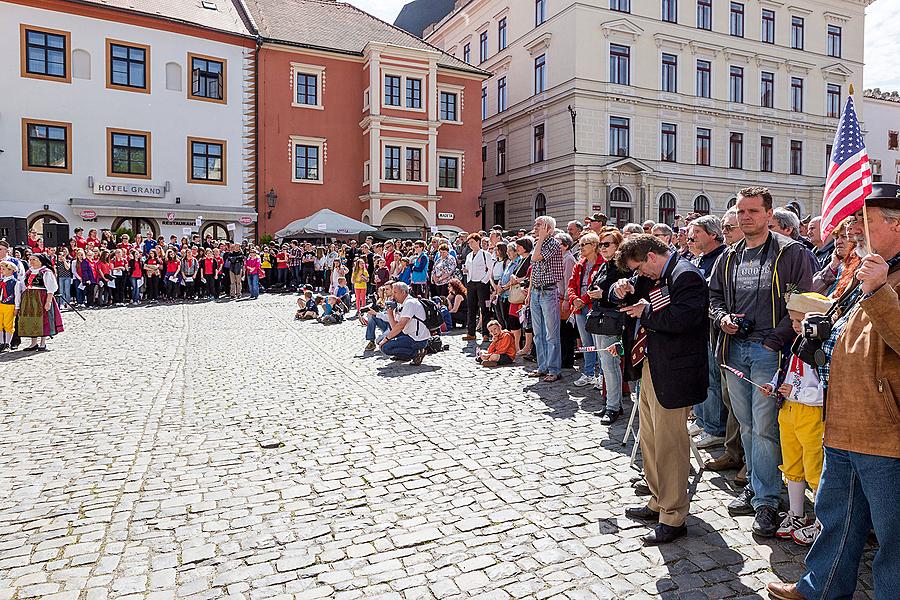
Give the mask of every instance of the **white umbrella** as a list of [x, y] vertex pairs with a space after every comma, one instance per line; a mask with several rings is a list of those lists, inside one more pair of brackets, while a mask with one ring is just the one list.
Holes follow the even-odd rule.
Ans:
[[354, 236], [364, 232], [375, 232], [377, 228], [328, 209], [322, 209], [310, 216], [295, 221], [273, 235], [280, 239], [303, 236], [305, 234], [310, 234], [322, 236], [331, 235], [341, 235]]

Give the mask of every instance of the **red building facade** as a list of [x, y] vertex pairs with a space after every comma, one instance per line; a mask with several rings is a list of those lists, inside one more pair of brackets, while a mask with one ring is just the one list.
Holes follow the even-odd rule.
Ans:
[[[258, 58], [258, 153], [260, 234], [273, 233], [325, 207], [385, 230], [472, 230], [481, 227], [479, 200], [482, 185], [480, 87], [487, 75], [350, 6], [339, 4], [352, 34], [336, 37], [344, 48], [327, 48], [271, 38], [265, 36]], [[390, 41], [368, 41], [353, 51], [346, 46], [366, 38], [365, 27], [372, 27], [371, 38]], [[265, 208], [273, 191], [278, 199], [270, 212]]]

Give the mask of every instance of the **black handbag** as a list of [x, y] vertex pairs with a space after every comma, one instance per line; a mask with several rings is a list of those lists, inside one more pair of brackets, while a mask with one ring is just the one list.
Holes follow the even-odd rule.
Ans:
[[598, 335], [619, 336], [623, 334], [625, 325], [625, 314], [615, 309], [601, 307], [594, 305], [586, 316], [585, 329], [590, 333]]

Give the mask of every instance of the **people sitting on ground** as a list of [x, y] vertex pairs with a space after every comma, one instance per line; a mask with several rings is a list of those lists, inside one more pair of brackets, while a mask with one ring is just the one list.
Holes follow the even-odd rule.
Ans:
[[322, 303], [323, 313], [318, 318], [318, 322], [324, 325], [332, 325], [342, 323], [344, 319], [344, 315], [348, 309], [346, 305], [336, 296], [328, 296], [327, 301]]
[[468, 310], [465, 285], [458, 279], [454, 278], [449, 281], [448, 286], [447, 307], [452, 319], [452, 323], [454, 327], [465, 327], [468, 314]]
[[512, 364], [515, 358], [517, 349], [515, 345], [515, 339], [511, 332], [503, 329], [497, 320], [490, 320], [487, 326], [491, 338], [491, 342], [487, 350], [479, 350], [475, 361], [486, 367], [492, 367]]
[[306, 290], [297, 300], [298, 309], [295, 316], [295, 320], [312, 320], [318, 318], [318, 304], [321, 304], [322, 297], [314, 298], [311, 290]]

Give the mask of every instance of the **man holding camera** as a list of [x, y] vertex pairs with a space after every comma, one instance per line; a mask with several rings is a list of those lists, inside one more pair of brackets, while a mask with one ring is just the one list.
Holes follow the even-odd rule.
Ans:
[[807, 572], [797, 584], [770, 583], [767, 588], [771, 595], [782, 600], [809, 600], [821, 598], [853, 598], [859, 562], [872, 528], [880, 544], [871, 567], [876, 599], [896, 598], [900, 564], [900, 544], [896, 543], [900, 525], [900, 425], [900, 301], [900, 186], [876, 183], [865, 202], [868, 214], [868, 239], [861, 210], [855, 214], [848, 229], [857, 242], [857, 249], [865, 254], [855, 277], [861, 285], [840, 299], [841, 312], [833, 326], [809, 315], [804, 323], [805, 343], [821, 344], [820, 376], [826, 386], [825, 449], [824, 467], [814, 509], [823, 529], [806, 558]]
[[717, 356], [721, 363], [743, 372], [750, 381], [740, 378], [730, 372], [725, 375], [733, 412], [740, 426], [749, 483], [727, 509], [733, 515], [755, 515], [752, 531], [764, 538], [774, 536], [780, 524], [779, 509], [782, 479], [779, 467], [781, 460], [776, 404], [750, 382], [770, 382], [778, 367], [781, 350], [796, 337], [785, 305], [788, 291], [806, 292], [812, 288], [812, 271], [808, 251], [801, 243], [769, 230], [773, 212], [772, 196], [766, 187], [750, 187], [740, 191], [737, 202], [738, 223], [745, 239], [729, 248], [719, 257], [710, 282], [710, 316], [718, 329]]
[[412, 360], [413, 365], [420, 365], [426, 353], [427, 344], [431, 336], [429, 329], [424, 323], [426, 316], [424, 308], [418, 300], [410, 295], [410, 288], [406, 283], [397, 282], [392, 285], [394, 302], [386, 302], [386, 315], [391, 328], [381, 340], [381, 348], [383, 353], [398, 360]]

